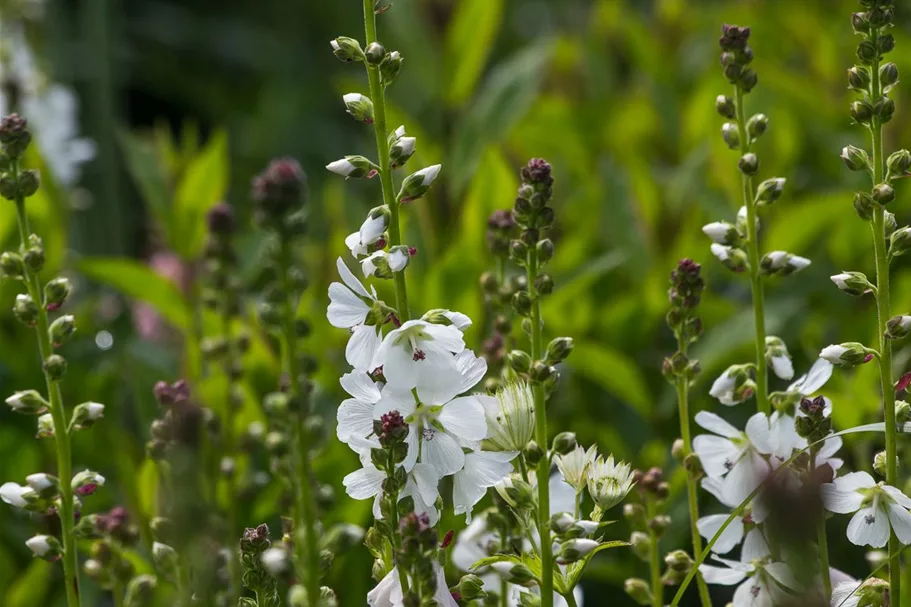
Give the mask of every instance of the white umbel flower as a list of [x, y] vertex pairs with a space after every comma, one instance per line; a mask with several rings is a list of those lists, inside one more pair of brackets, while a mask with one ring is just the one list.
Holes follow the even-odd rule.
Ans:
[[854, 472], [835, 479], [833, 482], [822, 486], [822, 497], [826, 509], [832, 512], [844, 514], [855, 513], [847, 528], [847, 538], [853, 543], [860, 546], [883, 547], [888, 541], [891, 529], [905, 546], [911, 542], [911, 515], [908, 511], [911, 506], [911, 500], [897, 488], [877, 482], [867, 472]]

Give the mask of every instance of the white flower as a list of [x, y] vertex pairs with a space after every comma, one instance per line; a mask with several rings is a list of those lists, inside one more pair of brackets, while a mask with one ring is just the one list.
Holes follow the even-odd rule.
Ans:
[[340, 380], [341, 385], [352, 398], [347, 399], [342, 402], [337, 412], [337, 437], [342, 442], [347, 444], [352, 437], [365, 438], [373, 434], [374, 411], [375, 405], [381, 397], [380, 384], [373, 381], [365, 372], [356, 370], [343, 375]]
[[448, 476], [462, 469], [465, 463], [464, 446], [475, 450], [487, 435], [487, 423], [483, 405], [477, 395], [459, 397], [455, 396], [466, 391], [466, 385], [475, 383], [473, 376], [466, 377], [456, 372], [449, 372], [459, 381], [455, 383], [442, 377], [436, 385], [421, 384], [415, 397], [410, 388], [389, 382], [384, 389], [380, 400], [375, 407], [374, 418], [379, 419], [383, 414], [398, 410], [410, 427], [406, 441], [408, 445], [408, 455], [404, 463], [406, 470], [410, 469], [420, 453], [420, 461], [434, 466], [441, 477]]
[[597, 507], [601, 512], [605, 512], [622, 501], [633, 487], [634, 479], [631, 467], [628, 463], [619, 461], [615, 464], [612, 454], [605, 460], [601, 455], [590, 465], [588, 474], [587, 485], [590, 494]]
[[[400, 500], [406, 497], [412, 497], [414, 502], [414, 512], [419, 514], [426, 513], [430, 520], [431, 525], [435, 525], [439, 518], [439, 512], [435, 505], [439, 494], [438, 490], [439, 476], [433, 466], [425, 464], [416, 464], [411, 470], [407, 478], [406, 485], [399, 496]], [[378, 469], [367, 461], [362, 461], [364, 467], [345, 476], [343, 482], [347, 493], [352, 499], [361, 500], [374, 498], [373, 511], [374, 517], [378, 519], [382, 518], [380, 503], [382, 496], [382, 485], [387, 473]]]
[[711, 252], [718, 260], [723, 262], [729, 259], [732, 247], [723, 245], [717, 243], [713, 243], [710, 247]]
[[13, 482], [8, 482], [0, 486], [0, 499], [8, 504], [18, 508], [25, 508], [28, 504], [27, 498], [31, 496], [35, 496], [34, 490], [28, 487], [22, 486]]
[[41, 557], [45, 557], [51, 554], [56, 548], [58, 543], [56, 539], [50, 536], [44, 535], [35, 535], [25, 542], [28, 548], [32, 551], [35, 556]]
[[490, 452], [482, 451], [476, 451], [465, 454], [464, 467], [454, 475], [453, 494], [454, 514], [466, 514], [466, 521], [470, 524], [473, 507], [484, 497], [487, 489], [493, 487], [502, 481], [513, 469], [511, 461], [518, 455], [517, 451]]
[[717, 561], [727, 567], [718, 567], [704, 564], [699, 567], [705, 581], [710, 584], [729, 585], [739, 585], [733, 596], [733, 607], [773, 607], [783, 604], [793, 596], [788, 591], [800, 591], [800, 586], [786, 563], [776, 562], [764, 564], [760, 562], [743, 563], [715, 557]]
[[351, 336], [346, 347], [346, 359], [355, 369], [372, 370], [370, 365], [380, 345], [380, 326], [366, 324], [376, 298], [375, 292], [370, 294], [351, 272], [340, 258], [337, 258], [337, 269], [344, 284], [334, 282], [330, 284], [329, 291], [330, 303], [327, 310], [327, 318], [334, 327], [351, 329]]
[[770, 465], [762, 455], [774, 452], [769, 419], [762, 413], [754, 414], [748, 421], [743, 433], [717, 415], [702, 410], [695, 417], [696, 423], [716, 435], [698, 435], [693, 442], [693, 449], [699, 457], [707, 475], [716, 478], [724, 477], [722, 492], [726, 502], [740, 503], [758, 487], [770, 470]]
[[103, 418], [105, 406], [102, 404], [94, 402], [89, 402], [85, 403], [84, 402], [87, 419], [91, 421], [97, 421]]
[[407, 266], [410, 259], [407, 253], [403, 249], [399, 248], [387, 252], [383, 250], [379, 250], [375, 252], [361, 261], [362, 271], [366, 277], [375, 276], [381, 267], [387, 267], [392, 272], [400, 272]]
[[776, 376], [782, 379], [789, 380], [793, 378], [794, 372], [792, 361], [786, 351], [785, 353], [770, 357], [769, 363], [770, 362], [772, 369]]
[[413, 174], [422, 176], [422, 185], [429, 187], [437, 177], [441, 169], [441, 164], [436, 164], [420, 170]]
[[820, 353], [820, 357], [834, 365], [841, 364], [841, 356], [849, 349], [837, 344], [833, 344], [824, 348]]
[[[374, 358], [372, 368], [383, 366], [383, 373], [388, 383], [400, 391], [408, 391], [412, 388], [426, 385], [431, 387], [439, 385], [441, 381], [451, 383], [455, 366], [455, 359], [453, 355], [462, 352], [465, 348], [462, 333], [455, 327], [432, 324], [422, 320], [410, 320], [386, 335]], [[455, 378], [456, 383], [461, 383], [461, 378]]]
[[822, 486], [822, 497], [826, 509], [832, 512], [845, 514], [856, 512], [848, 526], [847, 537], [853, 543], [860, 546], [884, 547], [888, 541], [890, 526], [903, 545], [911, 543], [911, 513], [907, 512], [911, 505], [911, 499], [894, 487], [877, 482], [867, 472], [854, 472], [835, 479], [833, 482]]
[[[367, 595], [367, 603], [369, 607], [400, 607], [405, 603], [397, 569], [393, 568]], [[458, 607], [458, 604], [449, 592], [442, 566], [435, 560], [433, 564], [433, 569], [436, 580], [436, 589], [433, 602], [439, 607]]]
[[821, 358], [816, 360], [807, 373], [799, 378], [790, 385], [787, 390], [789, 392], [795, 392], [803, 396], [808, 396], [813, 394], [823, 387], [831, 376], [834, 368], [830, 361]]
[[279, 576], [287, 570], [289, 566], [289, 555], [286, 549], [282, 547], [277, 547], [273, 546], [264, 550], [260, 557], [263, 566], [269, 574], [275, 577]]
[[863, 582], [855, 580], [842, 582], [835, 586], [832, 591], [831, 602], [831, 607], [857, 607], [861, 598], [856, 594]]
[[589, 469], [595, 462], [598, 456], [596, 445], [592, 445], [587, 451], [580, 446], [578, 444], [574, 450], [565, 455], [558, 455], [554, 458], [557, 468], [563, 476], [565, 480], [577, 493], [581, 493], [587, 485], [589, 477]]
[[358, 168], [346, 158], [343, 158], [326, 165], [326, 169], [336, 174], [346, 177], [348, 176]]
[[349, 235], [345, 240], [346, 245], [355, 257], [367, 255], [370, 245], [373, 245], [381, 239], [388, 225], [388, 218], [385, 213], [380, 213], [375, 217], [368, 216], [362, 224], [359, 230]]
[[[765, 513], [760, 508], [754, 508], [752, 513], [744, 516], [737, 517], [726, 527], [713, 546], [712, 551], [718, 554], [727, 554], [742, 542], [744, 542], [740, 561], [746, 562], [764, 557], [770, 553], [770, 549], [758, 524], [763, 522]], [[701, 536], [707, 540], [712, 539], [730, 515], [727, 514], [718, 514], [701, 517], [697, 522], [697, 528]], [[706, 476], [702, 479], [701, 484], [703, 488], [712, 494], [723, 504], [731, 508], [736, 508], [739, 504], [724, 500], [722, 480]], [[758, 501], [754, 500], [753, 504], [757, 505]]]
[[731, 236], [736, 234], [736, 228], [728, 222], [713, 222], [703, 226], [702, 231], [715, 243], [721, 245], [730, 245], [732, 240]]
[[713, 383], [709, 393], [722, 404], [729, 406], [735, 405], [743, 402], [752, 397], [755, 385], [742, 365], [734, 365], [725, 370]]
[[481, 397], [487, 419], [488, 433], [488, 442], [496, 449], [504, 451], [522, 451], [533, 437], [535, 425], [533, 392], [525, 381], [518, 380], [508, 383], [497, 392], [495, 397]]

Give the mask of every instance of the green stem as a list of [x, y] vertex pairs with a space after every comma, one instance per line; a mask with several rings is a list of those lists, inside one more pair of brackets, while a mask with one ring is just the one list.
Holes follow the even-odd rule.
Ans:
[[521, 476], [524, 481], [528, 482], [530, 478], [525, 458], [524, 453], [520, 453], [517, 459]]
[[[742, 191], [743, 203], [747, 211], [746, 223], [747, 237], [746, 245], [748, 257], [754, 316], [756, 361], [756, 398], [758, 411], [769, 415], [771, 411], [768, 395], [768, 372], [765, 354], [765, 340], [766, 336], [764, 306], [764, 293], [762, 279], [760, 272], [760, 258], [757, 223], [757, 210], [755, 200], [755, 193], [752, 176], [742, 173]], [[751, 143], [746, 127], [746, 121], [743, 90], [739, 86], [735, 86], [735, 105], [741, 155], [751, 152]]]
[[[688, 395], [688, 379], [682, 375], [677, 375], [676, 385], [678, 405], [684, 460], [691, 455], [691, 434]], [[698, 529], [697, 522], [699, 518], [698, 501], [698, 486], [695, 478], [688, 469], [684, 468], [684, 472], [686, 476], [687, 496], [690, 522], [690, 530], [694, 555], [702, 554], [702, 539]], [[700, 598], [703, 607], [712, 607], [711, 600], [707, 586], [701, 574], [698, 574], [696, 579]], [[678, 338], [678, 345], [681, 353], [686, 354], [687, 344]]]
[[[380, 179], [384, 204], [390, 209], [390, 221], [388, 229], [390, 246], [397, 246], [402, 244], [400, 221], [400, 203], [397, 199], [394, 189], [390, 157], [386, 119], [385, 88], [378, 66], [366, 63], [370, 96], [374, 110], [374, 129], [377, 149]], [[404, 272], [394, 272], [394, 279], [396, 294], [396, 305], [400, 320], [405, 321], [411, 319]], [[374, 0], [364, 0], [364, 13], [366, 46], [377, 41]]]
[[572, 591], [562, 595], [565, 600], [566, 600], [568, 607], [577, 607], [577, 604], [574, 595]]
[[[224, 366], [227, 390], [225, 401], [224, 440], [225, 454], [233, 460], [236, 456], [235, 449], [235, 416], [234, 389], [236, 385], [234, 371], [234, 366], [239, 360], [231, 329], [231, 311], [234, 303], [233, 299], [223, 303], [221, 311], [222, 332], [227, 345], [227, 351], [226, 362]], [[234, 461], [235, 466], [226, 479], [228, 498], [227, 508], [229, 531], [228, 537], [233, 539], [237, 536], [239, 516], [238, 511], [238, 501], [236, 497], [236, 461]], [[242, 585], [241, 580], [241, 570], [239, 556], [233, 549], [230, 554], [229, 569], [231, 580], [229, 605], [235, 605], [238, 601]], [[233, 298], [235, 294], [231, 293], [228, 297]]]
[[112, 589], [112, 601], [113, 607], [123, 607], [124, 592], [124, 588], [122, 582], [115, 582], [115, 583]]
[[[310, 408], [302, 405], [296, 410], [295, 446], [294, 453], [297, 458], [297, 469], [295, 543], [298, 553], [298, 561], [303, 564], [303, 570], [299, 574], [306, 590], [309, 604], [316, 604], [319, 596], [319, 575], [320, 569], [317, 530], [316, 505], [311, 483], [312, 476], [309, 445], [303, 423]], [[301, 384], [301, 371], [297, 354], [296, 301], [289, 274], [292, 266], [292, 247], [287, 235], [279, 234], [280, 244], [281, 281], [284, 294], [283, 301], [283, 317], [282, 342], [283, 368], [289, 375], [290, 392], [295, 401], [308, 398]]]
[[[649, 526], [648, 533], [650, 538], [649, 561], [649, 567], [651, 584], [652, 600], [652, 607], [663, 607], [663, 586], [661, 576], [659, 539], [655, 531]], [[649, 520], [653, 520], [657, 514], [653, 497], [647, 497], [647, 512]]]
[[[829, 601], [832, 593], [832, 587], [829, 564], [828, 546], [825, 519], [824, 515], [819, 518], [817, 525], [817, 538], [820, 566], [820, 572], [826, 601]], [[815, 463], [816, 455], [819, 449], [817, 445], [810, 447], [809, 470], [809, 475], [812, 479], [815, 468]]]
[[183, 561], [177, 566], [177, 577], [176, 584], [180, 605], [182, 607], [192, 607], [193, 602], [188, 568]]
[[[554, 566], [549, 524], [550, 508], [549, 482], [551, 462], [546, 452], [548, 447], [548, 437], [544, 387], [542, 381], [532, 381], [532, 387], [535, 411], [535, 439], [539, 446], [545, 453], [538, 464], [536, 472], [538, 495], [537, 523], [540, 540], [540, 552], [542, 564], [541, 607], [553, 607], [553, 580]], [[538, 362], [543, 356], [543, 347], [542, 326], [539, 295], [533, 291], [538, 274], [538, 260], [537, 247], [533, 245], [528, 247], [526, 266], [528, 291], [532, 301], [531, 314], [531, 359]]]
[[[61, 536], [64, 553], [63, 557], [64, 581], [68, 607], [79, 607], [80, 603], [78, 572], [77, 548], [73, 532], [75, 522], [73, 490], [71, 486], [72, 472], [72, 464], [68, 421], [58, 381], [53, 379], [45, 370], [44, 374], [48, 395], [50, 412], [54, 423], [54, 434], [57, 462], [57, 474], [60, 481], [60, 502], [59, 515], [61, 523]], [[27, 292], [39, 310], [35, 327], [42, 364], [54, 352], [49, 333], [49, 318], [38, 274], [30, 270], [26, 266], [25, 281]], [[18, 227], [23, 249], [27, 248], [30, 229], [24, 198], [20, 196], [15, 199], [18, 218]], [[19, 160], [12, 162], [11, 172], [13, 181], [18, 181], [20, 171]]]

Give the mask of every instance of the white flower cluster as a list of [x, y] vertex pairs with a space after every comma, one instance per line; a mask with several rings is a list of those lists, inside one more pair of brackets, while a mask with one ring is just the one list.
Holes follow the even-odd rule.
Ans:
[[[380, 518], [379, 499], [386, 474], [371, 463], [370, 451], [379, 447], [373, 426], [385, 413], [398, 412], [408, 425], [407, 455], [401, 465], [409, 477], [400, 498], [412, 496], [417, 513], [426, 513], [434, 525], [439, 518], [439, 482], [443, 477], [454, 476], [452, 502], [455, 512], [468, 517], [487, 489], [499, 483], [513, 469], [511, 461], [519, 452], [482, 450], [481, 442], [490, 437], [510, 432], [509, 428], [488, 427], [488, 418], [495, 422], [501, 406], [497, 398], [470, 392], [486, 375], [487, 362], [466, 348], [462, 332], [472, 324], [464, 314], [442, 310], [427, 315], [430, 320], [408, 320], [382, 334], [383, 326], [398, 323], [394, 313], [378, 318], [374, 311], [387, 309], [372, 290], [368, 292], [340, 258], [337, 265], [343, 282], [330, 285], [328, 317], [331, 324], [352, 331], [345, 354], [353, 369], [339, 380], [350, 397], [339, 406], [337, 436], [360, 456], [363, 467], [345, 477], [344, 484], [349, 495], [356, 499], [375, 499], [374, 515]], [[520, 406], [507, 401], [507, 407], [516, 408]], [[508, 415], [511, 425], [516, 416]]]

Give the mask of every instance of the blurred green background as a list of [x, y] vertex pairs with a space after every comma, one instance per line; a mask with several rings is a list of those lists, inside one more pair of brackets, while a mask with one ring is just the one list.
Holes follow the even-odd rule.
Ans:
[[[476, 278], [493, 264], [485, 244], [486, 217], [494, 210], [511, 206], [519, 167], [531, 157], [544, 157], [555, 166], [557, 254], [550, 268], [558, 289], [545, 303], [546, 336], [571, 335], [577, 344], [548, 412], [553, 430], [575, 430], [579, 439], [641, 466], [665, 465], [672, 479], [673, 528], [664, 541], [666, 549], [688, 545], [683, 478], [670, 457], [670, 444], [679, 432], [673, 391], [660, 375], [660, 362], [675, 346], [663, 321], [668, 273], [678, 259], [689, 256], [705, 264], [708, 286], [701, 312], [707, 332], [695, 350], [704, 371], [694, 391], [695, 408], [723, 409], [706, 395], [710, 383], [727, 365], [749, 360], [753, 353], [749, 285], [713, 260], [700, 227], [711, 220], [731, 220], [740, 204], [737, 156], [722, 143], [714, 97], [730, 91], [719, 70], [717, 40], [722, 22], [750, 25], [759, 85], [748, 98], [748, 110], [768, 114], [771, 128], [757, 145], [762, 177], [787, 177], [786, 194], [764, 215], [761, 233], [764, 250], [784, 249], [814, 260], [804, 273], [767, 285], [769, 330], [786, 341], [802, 374], [823, 346], [837, 341], [870, 341], [874, 334], [874, 302], [842, 296], [827, 278], [840, 270], [873, 271], [869, 231], [851, 210], [852, 191], [866, 186], [863, 175], [849, 174], [837, 156], [845, 143], [866, 144], [864, 131], [849, 124], [845, 73], [854, 55], [850, 0], [398, 0], [379, 20], [380, 41], [405, 57], [403, 73], [388, 92], [392, 125], [404, 124], [419, 140], [412, 166], [443, 163], [442, 179], [427, 197], [405, 210], [406, 241], [420, 250], [407, 274], [413, 309], [449, 307], [483, 319], [483, 301]], [[37, 229], [50, 248], [48, 273], [62, 271], [76, 281], [79, 335], [64, 351], [71, 367], [64, 385], [67, 404], [93, 400], [107, 405], [105, 422], [76, 437], [74, 466], [95, 468], [109, 479], [103, 491], [85, 501], [87, 513], [123, 503], [142, 521], [155, 510], [155, 474], [143, 457], [149, 422], [157, 413], [150, 389], [156, 379], [197, 378], [203, 400], [223, 381], [192, 354], [207, 318], [194, 322], [192, 280], [206, 207], [223, 198], [249, 216], [249, 179], [275, 155], [295, 156], [310, 175], [311, 236], [305, 260], [312, 282], [304, 303], [314, 329], [307, 346], [320, 357], [319, 403], [331, 421], [342, 394], [336, 379], [344, 369], [344, 334], [325, 323], [326, 290], [344, 239], [381, 200], [377, 181], [344, 182], [322, 167], [345, 154], [375, 155], [373, 132], [345, 115], [341, 95], [368, 91], [362, 69], [336, 61], [327, 42], [338, 35], [364, 38], [360, 1], [48, 0], [40, 18], [19, 19], [32, 2], [0, 0], [0, 24], [23, 27], [45, 79], [71, 87], [79, 100], [77, 132], [95, 141], [95, 154], [72, 185], [57, 184], [43, 163], [44, 189], [31, 203]], [[31, 559], [23, 543], [34, 527], [11, 508], [0, 508], [0, 604], [10, 607], [62, 605], [59, 567]], [[53, 469], [52, 445], [34, 440], [34, 420], [0, 409], [0, 480], [20, 480], [30, 472]], [[0, 389], [5, 393], [41, 385], [33, 335], [5, 313], [0, 320]], [[823, 391], [835, 401], [835, 423], [839, 430], [879, 416], [875, 368], [837, 374]], [[584, 583], [591, 604], [632, 605], [622, 592], [623, 579], [647, 573], [631, 554], [616, 549], [597, 557]], [[332, 438], [317, 466], [320, 478], [338, 488], [338, 500], [325, 519], [368, 523], [370, 505], [344, 497], [340, 478], [357, 466], [355, 456]], [[359, 549], [335, 561], [329, 581], [345, 605], [360, 605], [369, 586], [370, 555]], [[257, 397], [274, 386], [278, 359], [260, 342], [247, 358], [249, 387], [241, 424], [260, 418]], [[858, 577], [868, 573], [861, 549], [846, 544], [843, 517], [829, 523], [833, 562]], [[243, 499], [243, 523], [275, 522], [277, 488], [271, 482]], [[886, 134], [887, 153], [911, 139], [906, 88], [894, 90], [897, 110]], [[899, 6], [895, 32], [899, 70], [911, 69], [910, 14]], [[848, 438], [848, 465], [868, 468], [879, 437]], [[899, 261], [894, 282], [894, 313], [909, 312], [911, 292], [907, 262]], [[15, 248], [13, 205], [0, 205], [0, 245]], [[244, 266], [252, 277], [260, 237], [251, 227], [242, 237]], [[911, 195], [901, 187], [893, 211], [904, 224]], [[87, 581], [87, 605], [108, 605], [109, 598]], [[740, 424], [754, 408], [749, 404], [720, 413]], [[906, 370], [910, 350], [897, 346], [896, 371]], [[4, 284], [0, 302], [8, 310], [16, 290]], [[484, 335], [480, 322], [467, 335], [476, 349]], [[448, 516], [441, 526], [460, 528], [464, 522]], [[714, 588], [717, 605], [731, 595]], [[719, 508], [705, 495], [703, 512]], [[624, 539], [623, 524], [609, 534]]]

